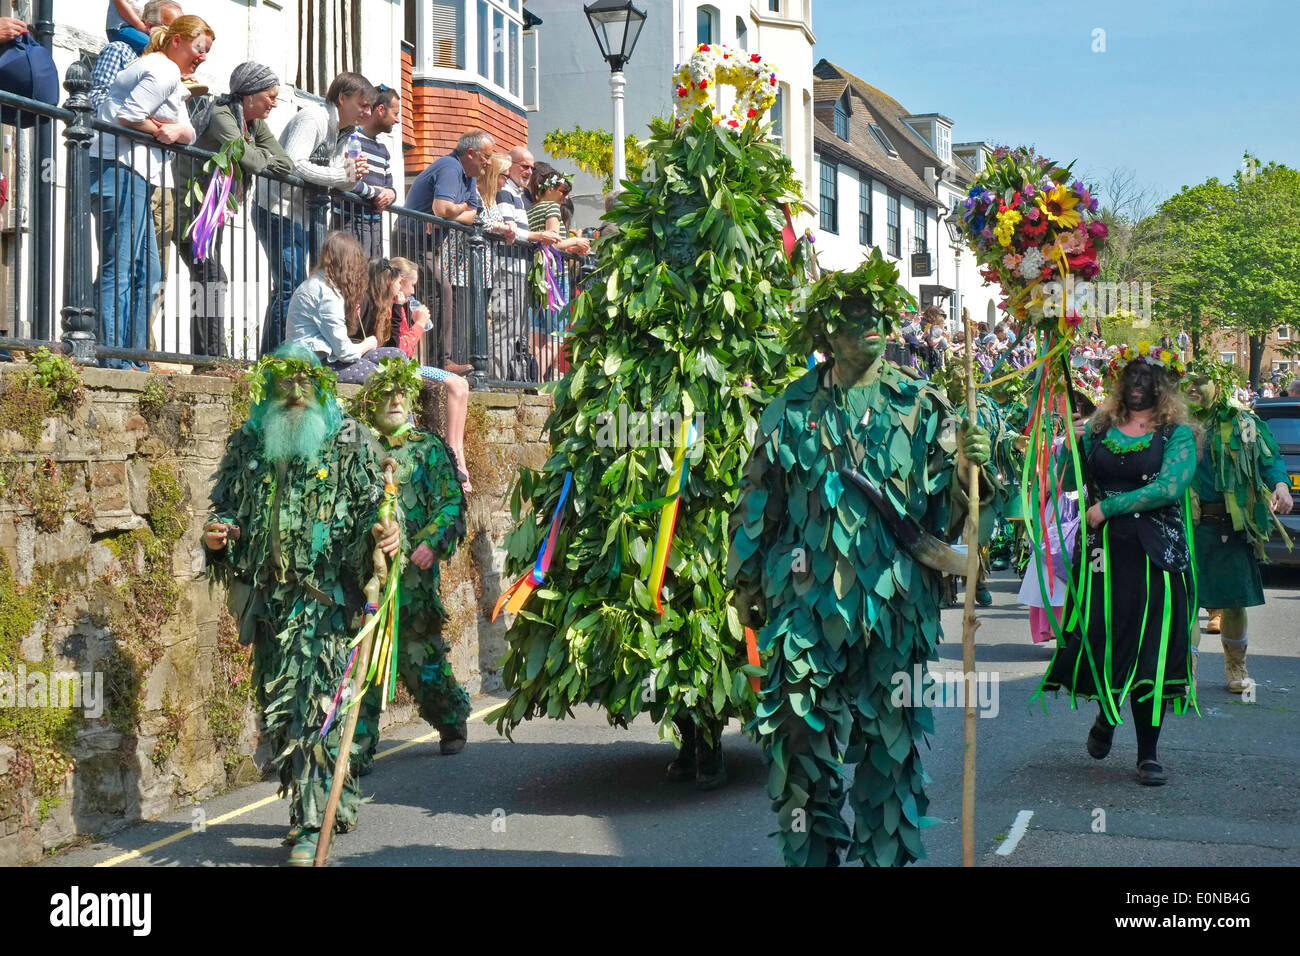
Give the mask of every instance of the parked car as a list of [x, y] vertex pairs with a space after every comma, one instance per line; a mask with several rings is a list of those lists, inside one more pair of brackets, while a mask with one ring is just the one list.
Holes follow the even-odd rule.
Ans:
[[1300, 567], [1300, 398], [1258, 399], [1255, 406], [1256, 413], [1267, 424], [1282, 452], [1290, 479], [1292, 493], [1297, 501], [1297, 507], [1291, 514], [1278, 516], [1296, 546], [1289, 552], [1280, 537], [1274, 534], [1266, 545], [1265, 552], [1271, 564], [1278, 565]]

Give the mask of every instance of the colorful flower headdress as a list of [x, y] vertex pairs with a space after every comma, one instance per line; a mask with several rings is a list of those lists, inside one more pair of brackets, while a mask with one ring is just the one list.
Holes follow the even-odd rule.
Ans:
[[[775, 101], [779, 87], [775, 68], [759, 54], [733, 50], [721, 44], [700, 44], [688, 62], [675, 68], [673, 78], [675, 91], [674, 110], [678, 127], [698, 109], [713, 111], [714, 123], [736, 132], [752, 122], [762, 122]], [[715, 107], [715, 90], [716, 86], [732, 86], [736, 93], [735, 104], [728, 110], [720, 113]]]
[[420, 374], [418, 362], [402, 358], [386, 358], [380, 360], [378, 371], [371, 374], [359, 391], [354, 395], [349, 404], [349, 414], [361, 421], [369, 421], [370, 417], [383, 403], [386, 397], [399, 390], [405, 394], [409, 405], [413, 404], [419, 396], [423, 380]]
[[1128, 345], [1115, 355], [1107, 369], [1106, 376], [1108, 380], [1118, 379], [1129, 364], [1134, 361], [1142, 361], [1153, 366], [1163, 368], [1180, 379], [1186, 374], [1186, 368], [1175, 351], [1154, 346], [1148, 341], [1141, 341], [1136, 346]]
[[249, 394], [250, 406], [256, 406], [265, 400], [271, 390], [273, 382], [283, 378], [304, 375], [312, 380], [319, 402], [323, 405], [330, 398], [335, 396], [337, 377], [332, 370], [322, 365], [314, 355], [297, 346], [285, 346], [259, 360], [249, 371], [250, 390]]

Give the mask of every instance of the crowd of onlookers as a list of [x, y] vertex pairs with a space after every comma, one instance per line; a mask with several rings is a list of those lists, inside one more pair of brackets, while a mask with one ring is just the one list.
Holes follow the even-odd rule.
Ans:
[[[217, 40], [211, 26], [173, 0], [151, 0], [138, 11], [126, 0], [110, 0], [106, 28], [110, 41], [95, 61], [90, 99], [102, 128], [92, 146], [91, 194], [100, 261], [95, 293], [101, 344], [124, 349], [155, 349], [169, 242], [175, 242], [190, 279], [190, 353], [221, 358], [227, 353], [227, 275], [222, 259], [222, 228], [199, 230], [212, 169], [163, 147], [186, 144], [216, 154], [243, 140], [236, 155], [242, 175], [230, 195], [249, 202], [253, 229], [265, 253], [265, 278], [270, 290], [257, 353], [265, 355], [287, 339], [309, 342], [344, 382], [361, 382], [387, 354], [415, 355], [423, 332], [439, 329], [427, 375], [450, 383], [473, 367], [451, 357], [467, 352], [453, 317], [469, 314], [468, 232], [419, 222], [392, 233], [384, 212], [397, 201], [393, 168], [401, 169], [384, 141], [401, 121], [400, 91], [349, 71], [334, 78], [322, 104], [302, 107], [276, 137], [265, 122], [279, 100], [280, 80], [268, 66], [249, 61], [234, 68], [227, 92], [214, 96], [193, 77]], [[483, 282], [488, 305], [491, 378], [543, 380], [560, 370], [557, 331], [563, 326], [553, 302], [538, 303], [527, 282], [535, 248], [587, 255], [591, 238], [571, 233], [570, 179], [533, 157], [523, 145], [504, 150], [483, 130], [472, 130], [414, 179], [403, 207], [467, 226], [477, 220], [491, 236]], [[436, 315], [414, 297], [421, 277], [432, 286]], [[265, 173], [296, 176], [320, 190], [312, 196]], [[145, 362], [106, 359], [113, 366], [145, 368]], [[112, 128], [137, 131], [157, 142], [107, 131]], [[563, 274], [562, 301], [574, 291]]]

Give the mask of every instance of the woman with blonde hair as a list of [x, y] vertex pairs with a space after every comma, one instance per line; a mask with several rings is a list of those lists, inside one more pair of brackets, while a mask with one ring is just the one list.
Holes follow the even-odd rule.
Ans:
[[335, 231], [325, 237], [315, 269], [293, 293], [287, 313], [288, 340], [315, 352], [324, 364], [336, 372], [341, 384], [361, 384], [378, 369], [378, 360], [388, 357], [406, 358], [400, 349], [381, 347], [375, 335], [363, 334], [362, 311], [370, 279], [368, 263], [360, 243], [350, 233]]
[[1143, 344], [1120, 354], [1111, 364], [1109, 397], [1086, 424], [1076, 415], [1075, 430], [1081, 434], [1086, 482], [1086, 544], [1074, 562], [1077, 575], [1082, 561], [1083, 590], [1069, 589], [1062, 618], [1070, 622], [1076, 606], [1080, 616], [1055, 654], [1039, 690], [1068, 690], [1072, 696], [1099, 701], [1100, 712], [1086, 740], [1086, 750], [1095, 759], [1103, 759], [1110, 751], [1115, 726], [1122, 721], [1120, 710], [1129, 692], [1137, 742], [1137, 782], [1156, 786], [1167, 782], [1156, 748], [1167, 700], [1177, 713], [1196, 702], [1191, 670], [1191, 628], [1197, 626], [1194, 557], [1187, 533], [1186, 497], [1197, 465], [1198, 430], [1175, 383], [1184, 371], [1174, 354]]
[[[115, 347], [145, 349], [148, 342], [148, 323], [154, 288], [163, 278], [150, 209], [154, 189], [171, 186], [171, 159], [164, 151], [137, 138], [100, 132], [92, 146], [91, 194], [99, 198], [91, 204], [100, 238], [100, 273], [96, 283], [100, 326], [99, 342]], [[182, 80], [204, 62], [215, 39], [214, 31], [201, 17], [187, 15], [153, 29], [145, 54], [117, 73], [96, 115], [101, 122], [148, 134], [164, 146], [192, 144], [196, 136], [184, 105], [186, 93]], [[105, 366], [144, 369], [146, 364], [104, 359]]]

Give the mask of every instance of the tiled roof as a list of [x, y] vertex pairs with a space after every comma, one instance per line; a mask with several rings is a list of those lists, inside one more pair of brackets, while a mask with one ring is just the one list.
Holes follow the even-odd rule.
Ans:
[[839, 97], [844, 91], [848, 84], [843, 78], [826, 78], [814, 77], [813, 94], [814, 103], [825, 102], [831, 102]]
[[[914, 114], [907, 110], [895, 98], [823, 58], [814, 68], [814, 106], [826, 102], [819, 97], [819, 90], [826, 89], [832, 100], [837, 93], [830, 93], [835, 83], [847, 83], [854, 108], [850, 121], [850, 143], [845, 143], [830, 132], [831, 146], [849, 151], [851, 156], [856, 155], [884, 180], [895, 180], [896, 188], [934, 205], [938, 200], [922, 177], [926, 166], [941, 172], [946, 168], [955, 172], [957, 181], [967, 183], [971, 180], [969, 166], [955, 161], [945, 164], [903, 117], [934, 114]], [[867, 122], [876, 122], [900, 154], [892, 158], [879, 146], [867, 127]], [[815, 124], [815, 139], [820, 152], [822, 147], [824, 124]], [[853, 158], [845, 160], [854, 165]]]

